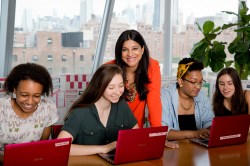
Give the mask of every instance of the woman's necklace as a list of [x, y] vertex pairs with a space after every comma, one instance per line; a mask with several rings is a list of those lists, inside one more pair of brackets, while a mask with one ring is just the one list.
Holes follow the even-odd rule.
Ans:
[[126, 81], [125, 87], [128, 91], [127, 96], [126, 94], [126, 99], [131, 102], [133, 102], [134, 101], [137, 94], [136, 86], [135, 83], [133, 83], [129, 84], [127, 78]]
[[191, 109], [194, 103], [194, 102], [193, 98], [191, 102], [188, 106], [184, 106], [188, 104], [184, 104], [182, 101], [181, 97], [179, 97], [179, 102], [182, 109], [187, 110], [187, 111]]

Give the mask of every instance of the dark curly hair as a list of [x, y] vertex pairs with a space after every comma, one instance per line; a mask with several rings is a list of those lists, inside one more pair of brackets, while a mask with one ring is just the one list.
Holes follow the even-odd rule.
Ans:
[[[181, 78], [184, 78], [187, 74], [188, 72], [198, 70], [198, 71], [202, 71], [204, 68], [204, 66], [202, 62], [198, 61], [193, 58], [188, 58], [187, 57], [183, 58], [183, 59], [179, 61], [179, 65], [182, 64], [187, 64], [191, 62], [193, 62], [189, 67], [187, 71]], [[177, 83], [176, 82], [177, 88], [179, 88], [179, 84]]]
[[44, 95], [48, 96], [53, 93], [53, 88], [52, 79], [49, 73], [46, 68], [40, 65], [33, 63], [28, 63], [24, 64], [20, 64], [13, 68], [7, 77], [4, 83], [3, 88], [5, 91], [5, 92], [7, 95], [13, 93], [14, 91], [18, 86], [20, 81], [25, 80], [31, 80], [38, 83], [42, 85], [43, 88], [42, 93]]
[[183, 59], [179, 61], [179, 65], [182, 64], [186, 64], [192, 62], [194, 63], [192, 64], [191, 64], [187, 71], [182, 77], [182, 78], [186, 76], [184, 75], [186, 75], [188, 71], [192, 71], [197, 70], [201, 71], [205, 68], [204, 67], [203, 63], [192, 58], [183, 58]]

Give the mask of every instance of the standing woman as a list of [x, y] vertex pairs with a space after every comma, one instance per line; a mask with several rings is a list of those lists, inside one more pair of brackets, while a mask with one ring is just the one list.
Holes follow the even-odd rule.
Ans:
[[35, 141], [48, 139], [50, 135], [51, 131], [51, 125], [55, 123], [58, 119], [57, 110], [55, 103], [44, 97], [51, 95], [53, 91], [52, 79], [46, 68], [37, 64], [29, 63], [25, 64], [21, 64], [13, 68], [7, 77], [4, 84], [3, 89], [5, 90], [6, 96], [0, 99], [0, 146], [6, 144], [18, 143]]
[[237, 72], [234, 68], [228, 67], [230, 68], [225, 68], [220, 71], [217, 76], [214, 95], [213, 98], [213, 110], [215, 114], [215, 116], [226, 116], [244, 114], [250, 114], [250, 91], [244, 90], [243, 90], [240, 78]]
[[119, 37], [116, 44], [115, 49], [115, 60], [107, 63], [114, 63], [121, 67], [125, 74], [126, 78], [125, 90], [124, 94], [128, 103], [138, 122], [139, 127], [142, 128], [144, 124], [145, 120], [145, 109], [147, 104], [149, 113], [148, 118], [149, 122], [152, 127], [161, 126], [162, 110], [160, 95], [161, 81], [160, 67], [158, 62], [150, 57], [148, 48], [145, 41], [140, 33], [134, 30], [125, 30]]
[[66, 120], [61, 132], [59, 133], [58, 138], [64, 138], [69, 137], [73, 140], [70, 151], [70, 155], [90, 155], [100, 153], [106, 153], [114, 149], [115, 149], [119, 130], [125, 129], [138, 128], [137, 122], [125, 100], [121, 97], [124, 91], [124, 77], [122, 69], [118, 66], [114, 64], [105, 64], [97, 69], [90, 82], [79, 99], [75, 101], [66, 116]]

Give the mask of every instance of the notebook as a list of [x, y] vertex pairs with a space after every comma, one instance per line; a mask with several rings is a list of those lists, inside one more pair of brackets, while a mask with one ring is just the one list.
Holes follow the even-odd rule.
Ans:
[[41, 141], [31, 142], [15, 144], [9, 144], [5, 146], [4, 150], [3, 165], [6, 166], [15, 166], [17, 165], [24, 166], [67, 166], [68, 164], [69, 153], [71, 142], [71, 138], [63, 138], [59, 139], [45, 140]]
[[164, 126], [160, 127], [154, 127], [146, 128], [134, 129], [120, 130], [118, 134], [117, 144], [115, 150], [109, 153], [103, 154], [104, 153], [98, 155], [101, 157], [112, 164], [120, 164], [139, 161], [146, 160], [161, 158], [163, 156], [165, 140], [166, 140], [166, 136], [168, 128], [167, 126]]
[[250, 122], [250, 115], [236, 115], [234, 116], [229, 116], [217, 117], [213, 118], [212, 125], [210, 131], [210, 135], [209, 139], [191, 139], [192, 142], [199, 144], [206, 147], [214, 147], [230, 145], [239, 144], [245, 143], [247, 140]]

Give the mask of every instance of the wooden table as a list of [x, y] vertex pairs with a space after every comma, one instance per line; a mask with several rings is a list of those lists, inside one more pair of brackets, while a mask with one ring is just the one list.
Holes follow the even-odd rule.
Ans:
[[[164, 148], [164, 153], [162, 158], [154, 160], [145, 161], [123, 164], [125, 166], [166, 166], [211, 166], [209, 165], [216, 166], [250, 166], [250, 136], [249, 134], [247, 143], [239, 145], [235, 145], [222, 147], [212, 148], [205, 148], [199, 145], [194, 144], [187, 140], [177, 141], [180, 147], [177, 149]], [[85, 165], [92, 166], [110, 166], [110, 164], [95, 154], [90, 156], [70, 156], [69, 159], [68, 166], [81, 166]]]

